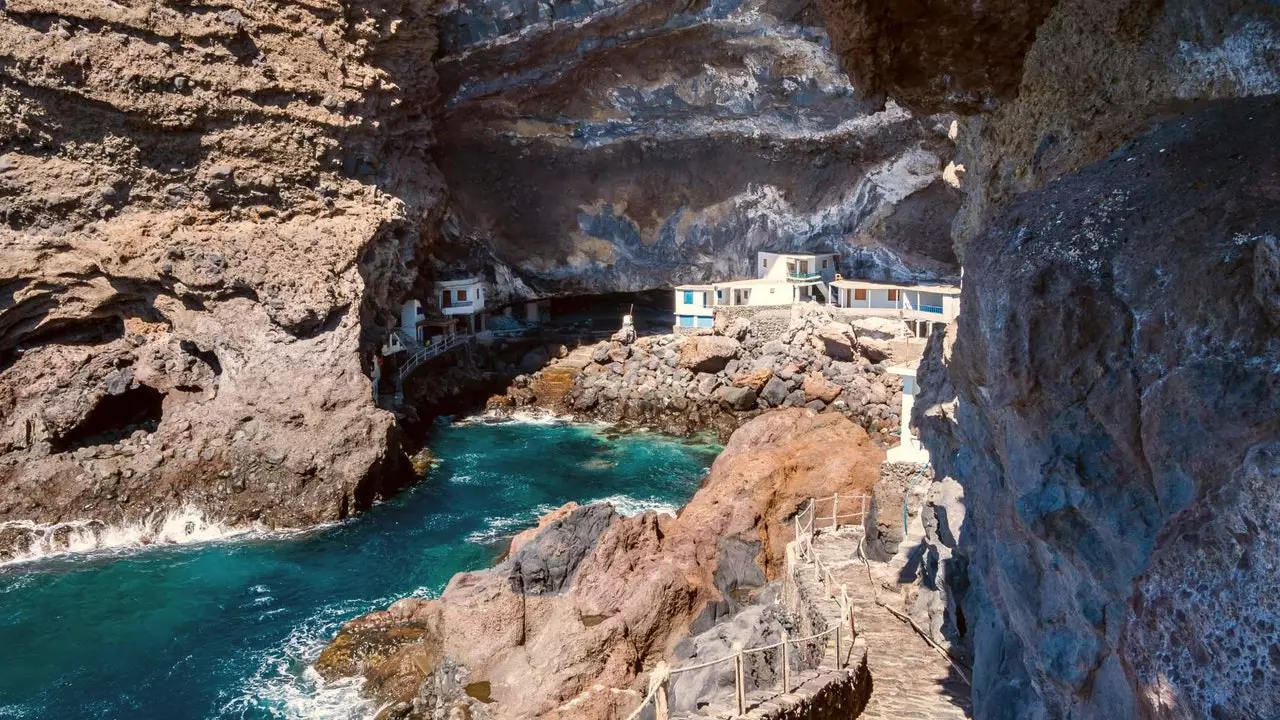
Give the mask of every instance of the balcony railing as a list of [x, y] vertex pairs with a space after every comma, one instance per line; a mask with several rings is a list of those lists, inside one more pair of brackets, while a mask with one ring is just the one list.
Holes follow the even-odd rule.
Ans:
[[445, 306], [445, 309], [458, 308], [465, 308], [473, 306], [473, 301], [454, 301], [449, 304]]
[[796, 282], [805, 282], [818, 281], [822, 279], [822, 276], [818, 273], [801, 273], [797, 272], [788, 274], [788, 280]]
[[942, 306], [932, 305], [926, 305], [922, 304], [918, 306], [918, 310], [924, 312], [939, 314], [943, 314], [944, 310]]

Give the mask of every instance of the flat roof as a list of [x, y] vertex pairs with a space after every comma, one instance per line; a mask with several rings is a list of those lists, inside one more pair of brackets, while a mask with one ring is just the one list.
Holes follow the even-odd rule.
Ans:
[[940, 284], [933, 285], [911, 284], [902, 284], [845, 278], [832, 281], [832, 286], [857, 288], [911, 290], [944, 294], [960, 294], [960, 288], [955, 286]]
[[764, 278], [756, 278], [754, 279], [748, 279], [727, 281], [715, 283], [713, 287], [729, 287], [752, 286], [775, 285], [782, 285], [789, 284], [785, 281], [781, 281]]
[[432, 285], [441, 286], [450, 286], [467, 284], [467, 285], [480, 283], [483, 280], [479, 277], [472, 277], [468, 278], [460, 278], [444, 280], [434, 280]]
[[837, 255], [839, 253], [829, 252], [807, 252], [785, 251], [759, 251], [760, 254], [766, 254], [790, 257], [813, 257]]
[[689, 290], [708, 290], [713, 289], [713, 285], [685, 284], [687, 285], [677, 285], [674, 289], [678, 291]]

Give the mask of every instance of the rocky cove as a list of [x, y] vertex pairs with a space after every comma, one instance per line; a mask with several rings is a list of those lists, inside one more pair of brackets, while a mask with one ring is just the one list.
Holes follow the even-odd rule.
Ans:
[[[897, 610], [964, 668], [972, 715], [992, 718], [1275, 717], [1275, 537], [1278, 310], [1280, 16], [1268, 0], [969, 0], [700, 3], [339, 0], [300, 5], [224, 0], [211, 5], [0, 2], [0, 545], [8, 558], [122, 543], [168, 543], [244, 532], [251, 538], [343, 521], [425, 490], [409, 461], [454, 397], [488, 396], [502, 412], [533, 406], [679, 434], [714, 429], [739, 456], [805, 454], [774, 423], [809, 424], [838, 453], [854, 451], [872, 505], [862, 524], [870, 588], [890, 587], [862, 616]], [[679, 665], [719, 627], [726, 645], [769, 641], [795, 617], [770, 614], [790, 596], [777, 588], [779, 541], [807, 498], [844, 489], [845, 474], [795, 491], [796, 471], [779, 458], [751, 487], [705, 493], [674, 519], [618, 516], [596, 506], [559, 514], [486, 575], [478, 557], [438, 599], [391, 602], [418, 589], [407, 582], [334, 611], [344, 620], [390, 605], [339, 634], [334, 646], [368, 650], [321, 664], [329, 677], [363, 678], [362, 711], [376, 698], [402, 713], [628, 712], [660, 662]], [[757, 250], [829, 250], [849, 277], [906, 282], [963, 278], [962, 314], [924, 350], [913, 417], [901, 417], [893, 335], [826, 310], [724, 320], [702, 335], [579, 342], [556, 337], [468, 348], [416, 372], [396, 413], [376, 403], [375, 360], [404, 302], [461, 273], [480, 278], [493, 307], [724, 280], [749, 274]], [[549, 648], [570, 637], [581, 660], [534, 689], [517, 686], [528, 651], [505, 633], [513, 605], [535, 607], [534, 637]], [[929, 473], [875, 468], [901, 422], [913, 425], [931, 455]], [[29, 621], [39, 602], [7, 611], [28, 648], [55, 622]], [[536, 579], [512, 568], [565, 552], [577, 564]], [[629, 582], [670, 601], [648, 615], [621, 602]], [[501, 628], [440, 622], [468, 605]], [[15, 568], [13, 587], [54, 582], [55, 573]], [[669, 585], [640, 585], [630, 564], [663, 569]], [[193, 715], [234, 714], [205, 698]], [[868, 646], [868, 674], [887, 672]], [[147, 715], [124, 701], [111, 714]]]

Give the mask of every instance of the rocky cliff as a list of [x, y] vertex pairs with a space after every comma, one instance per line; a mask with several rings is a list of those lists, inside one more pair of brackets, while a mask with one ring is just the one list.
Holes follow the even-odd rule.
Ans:
[[0, 520], [58, 521], [80, 516], [120, 523], [188, 503], [228, 522], [300, 525], [339, 518], [385, 492], [394, 456], [391, 415], [374, 410], [361, 331], [415, 281], [417, 246], [430, 241], [444, 190], [426, 152], [433, 138], [425, 110], [436, 98], [436, 77], [428, 62], [437, 47], [430, 3], [407, 0], [269, 5], [235, 0], [197, 7], [157, 2], [121, 4], [9, 0], [0, 5], [0, 430]]
[[[887, 91], [915, 108], [980, 113], [961, 121], [960, 144], [966, 198], [954, 230], [966, 272], [961, 318], [932, 348], [921, 370], [915, 420], [933, 454], [939, 484], [929, 494], [926, 544], [945, 545], [948, 563], [930, 568], [924, 584], [945, 592], [947, 618], [933, 627], [972, 658], [974, 714], [981, 717], [1272, 717], [1278, 709], [1266, 681], [1275, 671], [1274, 627], [1280, 616], [1268, 571], [1280, 553], [1265, 517], [1277, 499], [1275, 452], [1280, 375], [1277, 370], [1275, 238], [1280, 227], [1280, 166], [1270, 128], [1277, 124], [1279, 17], [1273, 2], [1107, 2], [1063, 0], [1040, 3], [827, 2], [832, 36], [863, 89]], [[1009, 44], [989, 53], [990, 38], [1004, 35]]]
[[[439, 599], [407, 598], [347, 624], [316, 663], [324, 676], [362, 675], [364, 692], [386, 703], [385, 718], [443, 717], [461, 706], [478, 718], [607, 718], [630, 711], [643, 695], [642, 675], [663, 658], [718, 657], [738, 633], [755, 633], [768, 624], [775, 640], [785, 621], [772, 603], [751, 605], [753, 598], [782, 571], [792, 516], [807, 498], [831, 492], [857, 494], [870, 488], [883, 455], [862, 430], [840, 415], [785, 408], [757, 418], [738, 430], [717, 459], [703, 488], [675, 518], [665, 515], [618, 516], [610, 505], [565, 506], [513, 541], [509, 557], [495, 568], [455, 576]], [[677, 688], [676, 705], [705, 697], [706, 687]], [[698, 637], [717, 623], [714, 637]]]
[[527, 286], [499, 284], [499, 292], [582, 293], [664, 287], [681, 282], [750, 275], [755, 250], [829, 248], [842, 254], [841, 272], [903, 279], [956, 273], [948, 230], [960, 196], [941, 177], [953, 151], [949, 118], [917, 115], [897, 106], [861, 101], [831, 51], [819, 9], [811, 2], [640, 2], [633, 0], [594, 0], [536, 3], [523, 0], [461, 0], [441, 8], [442, 55], [437, 64], [445, 107], [437, 128], [441, 140], [436, 156], [450, 187], [452, 216], [447, 226], [457, 239], [441, 257], [497, 266], [497, 278], [519, 277]]

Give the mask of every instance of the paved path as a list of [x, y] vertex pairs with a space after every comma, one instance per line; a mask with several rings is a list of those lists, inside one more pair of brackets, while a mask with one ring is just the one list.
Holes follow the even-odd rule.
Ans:
[[[837, 582], [846, 586], [858, 631], [858, 637], [866, 642], [867, 659], [872, 679], [872, 691], [868, 706], [859, 717], [877, 720], [899, 720], [909, 718], [946, 719], [971, 717], [968, 686], [939, 653], [908, 625], [875, 603], [875, 595], [865, 567], [857, 556], [858, 534], [844, 535], [819, 534], [813, 545], [824, 563], [830, 567]], [[899, 597], [896, 591], [880, 590], [886, 601]]]

